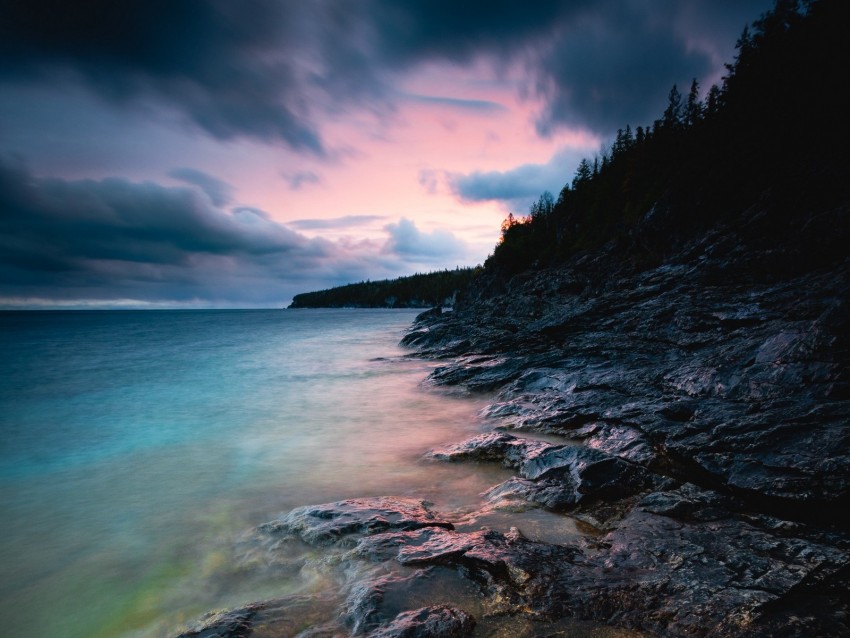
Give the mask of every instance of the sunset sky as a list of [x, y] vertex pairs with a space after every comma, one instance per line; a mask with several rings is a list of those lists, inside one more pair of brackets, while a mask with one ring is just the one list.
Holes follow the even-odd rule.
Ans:
[[693, 77], [705, 90], [721, 78], [743, 27], [771, 6], [770, 0], [447, 1], [443, 0], [149, 1], [6, 0], [0, 4], [0, 307], [282, 307], [297, 293], [347, 283], [482, 263], [497, 241], [500, 223], [508, 212], [523, 214], [544, 189], [556, 193], [570, 180], [581, 157], [592, 157], [624, 124], [647, 125], [660, 116], [674, 82], [685, 94]]

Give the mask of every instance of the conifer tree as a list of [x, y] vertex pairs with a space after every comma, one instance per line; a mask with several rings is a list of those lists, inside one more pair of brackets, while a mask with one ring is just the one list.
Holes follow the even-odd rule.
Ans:
[[706, 98], [705, 115], [710, 116], [714, 116], [719, 110], [722, 97], [720, 88], [714, 83], [709, 90]]
[[592, 169], [587, 159], [583, 157], [577, 169], [572, 183], [573, 189], [577, 189], [581, 185], [585, 183], [591, 179], [593, 175]]
[[699, 99], [699, 86], [695, 77], [691, 85], [690, 90], [685, 108], [685, 125], [690, 127], [699, 122], [703, 116], [703, 106]]
[[667, 129], [673, 129], [678, 127], [681, 121], [681, 95], [675, 83], [671, 89], [668, 96], [668, 105], [663, 114], [662, 123], [663, 127]]

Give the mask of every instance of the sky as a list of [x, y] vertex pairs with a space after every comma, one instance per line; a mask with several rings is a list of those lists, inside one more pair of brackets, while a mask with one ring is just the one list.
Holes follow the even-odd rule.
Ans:
[[498, 241], [500, 224], [509, 211], [522, 216], [543, 191], [560, 192], [583, 157], [593, 157], [622, 127], [651, 124], [662, 112], [673, 83], [685, 93], [695, 77], [704, 91], [721, 79], [742, 29], [773, 5], [769, 0], [463, 0], [78, 0], [0, 0], [0, 308], [113, 307], [283, 307], [298, 293], [349, 283], [483, 263]]

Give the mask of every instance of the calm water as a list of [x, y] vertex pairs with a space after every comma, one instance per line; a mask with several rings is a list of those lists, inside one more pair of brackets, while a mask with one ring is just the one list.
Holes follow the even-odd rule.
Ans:
[[490, 482], [463, 468], [424, 466], [417, 459], [430, 446], [480, 431], [476, 401], [448, 397], [419, 387], [429, 364], [399, 358], [398, 340], [415, 315], [413, 311], [324, 311], [60, 312], [0, 313], [0, 496], [2, 528], [0, 614], [6, 635], [49, 636], [166, 635], [206, 610], [277, 594], [280, 584], [240, 574], [232, 548], [240, 533], [294, 506], [355, 496], [393, 493], [422, 495], [460, 509]]
[[420, 385], [433, 363], [406, 359], [396, 344], [415, 316], [415, 311], [307, 310], [291, 311], [0, 312], [0, 532], [0, 621], [7, 636], [169, 636], [211, 608], [224, 608], [304, 589], [304, 575], [257, 568], [257, 556], [245, 551], [245, 532], [295, 506], [358, 496], [394, 494], [426, 498], [458, 517], [480, 505], [479, 493], [508, 476], [501, 468], [422, 463], [422, 451], [487, 430], [477, 416], [485, 398], [453, 397]]

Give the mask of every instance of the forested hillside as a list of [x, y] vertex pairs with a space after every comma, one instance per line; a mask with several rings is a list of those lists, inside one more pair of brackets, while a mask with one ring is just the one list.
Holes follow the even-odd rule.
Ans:
[[415, 308], [442, 305], [453, 305], [456, 293], [465, 288], [478, 269], [470, 268], [458, 268], [454, 270], [446, 270], [388, 280], [368, 281], [337, 287], [321, 291], [299, 294], [294, 297], [290, 308], [348, 307], [391, 308]]
[[[674, 85], [664, 114], [649, 126], [623, 126], [611, 147], [581, 162], [570, 184], [565, 185], [557, 198], [545, 192], [526, 217], [509, 217], [503, 225], [502, 240], [486, 264], [487, 270], [503, 277], [530, 267], [556, 264], [575, 254], [614, 241], [634, 259], [651, 264], [672, 253], [686, 240], [724, 218], [730, 218], [756, 203], [773, 215], [778, 226], [801, 209], [827, 209], [842, 197], [850, 178], [847, 150], [850, 143], [850, 92], [845, 91], [848, 65], [846, 30], [850, 22], [850, 3], [832, 0], [803, 2], [780, 0], [773, 10], [744, 30], [737, 43], [737, 54], [721, 84], [703, 92], [695, 80], [684, 94]], [[808, 259], [826, 259], [845, 248], [824, 239], [824, 246]]]

